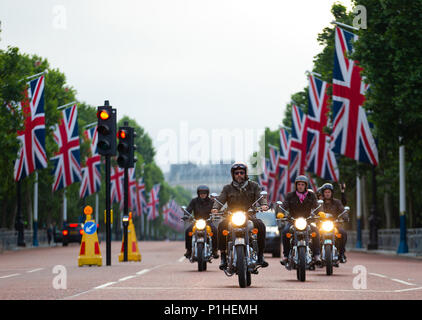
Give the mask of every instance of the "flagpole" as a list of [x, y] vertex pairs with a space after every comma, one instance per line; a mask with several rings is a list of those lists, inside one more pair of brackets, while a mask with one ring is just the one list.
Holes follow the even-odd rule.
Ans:
[[352, 29], [356, 31], [359, 31], [359, 28], [354, 27], [346, 24], [335, 21], [330, 22], [333, 24], [335, 24], [339, 26]]
[[99, 198], [98, 191], [95, 195], [95, 219], [97, 226], [99, 222]]
[[58, 110], [64, 109], [70, 106], [72, 106], [78, 103], [76, 102], [78, 101], [73, 101], [73, 102], [57, 107]]
[[34, 210], [33, 229], [33, 245], [34, 247], [38, 247], [39, 246], [38, 239], [38, 194], [38, 173], [36, 170], [35, 174], [34, 191]]
[[362, 230], [361, 219], [362, 215], [361, 206], [361, 181], [359, 175], [357, 175], [356, 180], [356, 206], [357, 226], [357, 231], [356, 248], [363, 248], [362, 243]]
[[67, 223], [67, 202], [66, 193], [66, 189], [64, 189], [63, 196], [63, 228], [65, 228]]
[[94, 122], [89, 124], [84, 126], [85, 130], [86, 129], [90, 127], [94, 126], [98, 124], [98, 122]]
[[[399, 193], [400, 225], [400, 241], [397, 253], [400, 254], [404, 253], [408, 253], [406, 222], [406, 196], [405, 173], [405, 145], [400, 145], [399, 150]], [[399, 138], [401, 144], [402, 138]]]

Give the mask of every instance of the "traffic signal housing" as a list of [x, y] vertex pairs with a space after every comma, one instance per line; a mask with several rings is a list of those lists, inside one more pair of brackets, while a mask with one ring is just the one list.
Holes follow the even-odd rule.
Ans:
[[98, 140], [97, 145], [99, 154], [105, 156], [116, 156], [116, 111], [112, 107], [108, 105], [108, 101], [106, 101], [104, 106], [99, 106], [97, 110], [98, 126], [97, 125], [98, 136]]
[[123, 126], [125, 127], [120, 127], [117, 135], [119, 139], [119, 143], [118, 144], [117, 149], [119, 153], [117, 160], [117, 162], [120, 168], [134, 168], [134, 163], [138, 160], [134, 156], [134, 152], [136, 148], [134, 144], [134, 139], [136, 135], [133, 127]]

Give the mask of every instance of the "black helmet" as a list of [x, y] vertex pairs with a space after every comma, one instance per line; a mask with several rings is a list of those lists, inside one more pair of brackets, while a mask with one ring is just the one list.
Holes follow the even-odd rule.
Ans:
[[234, 177], [234, 171], [238, 169], [242, 169], [245, 170], [245, 180], [249, 179], [248, 178], [248, 169], [247, 164], [246, 164], [242, 162], [236, 162], [232, 165], [231, 170], [231, 175], [233, 180], [235, 180]]
[[331, 197], [333, 197], [334, 189], [333, 185], [330, 183], [326, 183], [321, 186], [320, 191], [322, 196], [324, 195], [324, 191], [327, 190], [331, 190], [332, 194], [331, 192]]
[[305, 190], [309, 189], [308, 188], [309, 182], [307, 177], [303, 175], [300, 175], [296, 177], [295, 182], [295, 189], [296, 187], [298, 182], [304, 182], [306, 185]]
[[199, 193], [202, 191], [208, 192], [207, 193], [208, 196], [210, 192], [210, 191], [208, 186], [205, 185], [201, 185], [197, 187], [197, 194], [199, 197]]
[[326, 190], [328, 189], [332, 191], [333, 193], [334, 189], [334, 188], [332, 184], [330, 183], [327, 183], [323, 184], [320, 188], [320, 192], [322, 193]]

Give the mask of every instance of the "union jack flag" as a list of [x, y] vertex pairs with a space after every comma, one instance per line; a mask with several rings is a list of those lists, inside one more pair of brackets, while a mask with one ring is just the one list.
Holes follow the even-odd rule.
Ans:
[[284, 199], [288, 192], [290, 192], [292, 188], [292, 184], [290, 180], [290, 168], [289, 164], [290, 146], [291, 146], [290, 141], [289, 134], [287, 130], [283, 128], [280, 128], [280, 150], [277, 164], [280, 169], [282, 173], [280, 178], [281, 180], [278, 191], [279, 196], [280, 200], [284, 200]]
[[329, 135], [324, 132], [324, 127], [328, 126], [328, 111], [329, 113], [328, 102], [329, 98], [327, 92], [328, 84], [325, 82], [311, 75], [309, 77], [309, 87], [307, 123], [307, 158], [306, 160], [307, 166], [306, 170], [314, 173], [325, 180], [338, 181], [339, 173], [336, 159], [334, 153], [330, 147], [331, 139]]
[[56, 128], [54, 132], [54, 139], [59, 146], [59, 150], [54, 157], [50, 158], [54, 165], [53, 173], [55, 176], [55, 181], [53, 184], [53, 191], [56, 191], [66, 187], [75, 182], [81, 181], [80, 152], [77, 117], [77, 108], [75, 104], [73, 107], [66, 108], [62, 113], [63, 116]]
[[335, 33], [335, 48], [333, 78], [333, 135], [332, 147], [333, 151], [362, 162], [370, 163], [374, 165], [378, 165], [378, 150], [371, 132], [364, 108], [362, 107], [365, 100], [365, 94], [370, 86], [364, 83], [361, 74], [362, 68], [359, 67], [357, 62], [347, 58], [347, 53], [352, 52], [353, 48], [352, 42], [357, 39], [356, 35], [340, 28], [336, 26]]
[[148, 220], [152, 220], [156, 219], [159, 215], [159, 196], [158, 196], [160, 188], [160, 184], [155, 184], [157, 185], [154, 185], [149, 194], [149, 201], [147, 205], [148, 210], [148, 214], [147, 218]]
[[164, 223], [177, 231], [182, 231], [184, 225], [181, 219], [182, 215], [183, 217], [183, 212], [181, 208], [175, 200], [170, 200], [170, 201], [167, 205], [163, 207], [163, 211]]
[[14, 168], [14, 175], [15, 181], [19, 181], [29, 175], [37, 169], [47, 168], [47, 159], [45, 147], [45, 130], [44, 95], [45, 77], [41, 76], [40, 78], [30, 81], [27, 89], [24, 93], [25, 97], [23, 101], [19, 103], [18, 108], [21, 108], [24, 118], [24, 130], [17, 132], [21, 145]]
[[145, 185], [143, 181], [143, 178], [141, 178], [137, 181], [136, 186], [135, 200], [136, 214], [137, 216], [141, 216], [145, 213], [147, 213], [147, 204], [145, 194]]
[[[132, 210], [137, 207], [136, 206], [136, 194], [135, 196], [136, 188], [136, 184], [137, 182], [135, 174], [135, 168], [129, 168], [128, 171], [128, 210]], [[120, 202], [120, 208], [122, 212], [124, 208], [124, 168], [121, 170], [123, 171], [123, 175], [120, 179], [121, 185], [122, 199]]]
[[86, 158], [86, 167], [82, 167], [82, 180], [80, 188], [80, 197], [84, 198], [99, 191], [101, 186], [101, 175], [100, 170], [101, 162], [101, 158], [97, 150], [97, 143], [98, 139], [97, 126], [96, 126], [84, 131], [84, 135], [86, 139], [90, 142], [91, 157]]
[[117, 166], [111, 168], [111, 173], [110, 178], [111, 186], [110, 190], [111, 196], [111, 202], [114, 203], [118, 203], [122, 202], [123, 198], [123, 185], [124, 173], [124, 169]]
[[293, 105], [292, 110], [292, 126], [290, 142], [290, 160], [289, 160], [291, 168], [290, 172], [290, 176], [293, 182], [297, 175], [303, 175], [305, 172], [306, 162], [307, 140], [307, 115], [303, 113], [301, 109], [295, 105]]

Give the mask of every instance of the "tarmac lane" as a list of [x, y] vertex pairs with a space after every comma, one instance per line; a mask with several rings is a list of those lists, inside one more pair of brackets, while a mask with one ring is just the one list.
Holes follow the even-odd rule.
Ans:
[[100, 244], [103, 261], [103, 266], [88, 266], [78, 267], [77, 260], [80, 245], [72, 244], [66, 247], [37, 248], [4, 252], [0, 257], [0, 300], [7, 300], [92, 300], [269, 300], [422, 300], [422, 260], [356, 252], [347, 252], [348, 262], [334, 269], [334, 275], [327, 276], [324, 269], [318, 269], [306, 272], [306, 282], [299, 282], [296, 278], [296, 270], [288, 271], [279, 263], [279, 259], [265, 255], [270, 267], [259, 270], [259, 275], [252, 275], [252, 286], [247, 288], [239, 288], [237, 276], [227, 277], [218, 267], [220, 260], [213, 260], [205, 272], [198, 272], [196, 263], [191, 263], [183, 257], [184, 251], [184, 242], [138, 242], [142, 258], [142, 262], [117, 262], [122, 242], [112, 242], [112, 266], [105, 266], [105, 241]]

